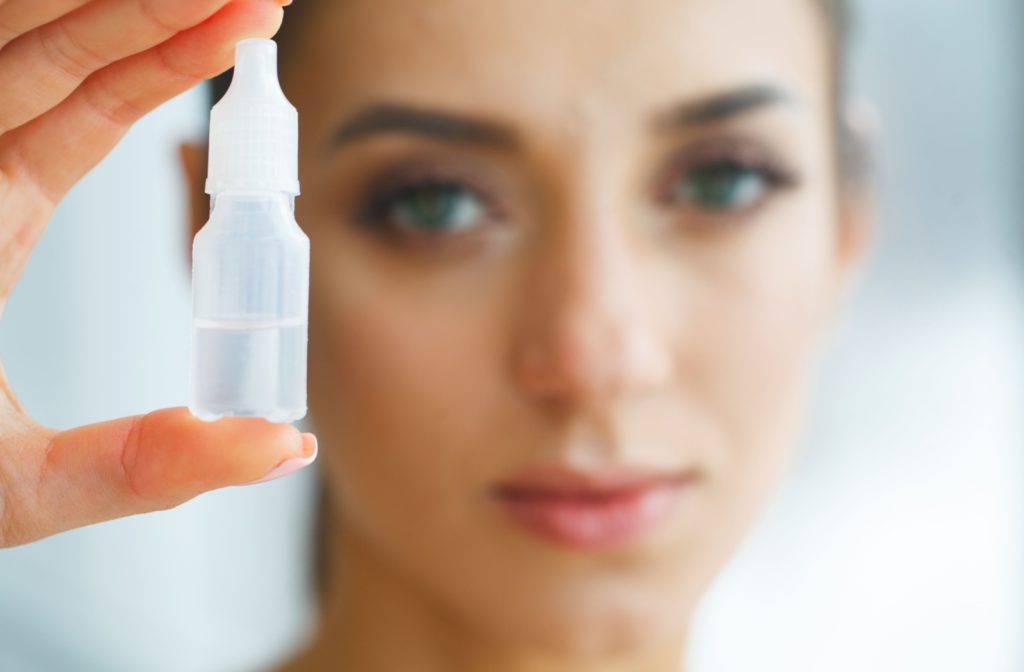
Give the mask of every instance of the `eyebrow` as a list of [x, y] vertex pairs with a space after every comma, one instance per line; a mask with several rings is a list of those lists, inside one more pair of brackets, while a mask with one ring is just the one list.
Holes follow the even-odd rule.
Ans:
[[378, 103], [366, 107], [338, 127], [327, 142], [330, 148], [372, 136], [391, 133], [406, 133], [450, 141], [489, 145], [497, 147], [509, 147], [515, 144], [515, 135], [510, 128], [490, 121], [439, 111], [391, 103]]
[[757, 84], [736, 89], [697, 100], [684, 102], [655, 117], [655, 127], [659, 130], [675, 130], [687, 127], [721, 122], [768, 107], [792, 101], [792, 96], [779, 87], [765, 84]]
[[[370, 104], [337, 127], [327, 142], [328, 149], [369, 137], [394, 133], [406, 133], [441, 140], [486, 145], [498, 148], [509, 148], [517, 143], [516, 133], [507, 126], [488, 120], [436, 110], [388, 102]], [[752, 85], [694, 101], [684, 102], [655, 117], [655, 127], [659, 130], [669, 130], [724, 121], [762, 108], [791, 100], [790, 96], [780, 88], [768, 85]]]

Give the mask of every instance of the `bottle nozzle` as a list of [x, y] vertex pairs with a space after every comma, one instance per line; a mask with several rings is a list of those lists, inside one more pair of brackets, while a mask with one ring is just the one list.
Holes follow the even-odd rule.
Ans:
[[226, 94], [211, 110], [209, 147], [209, 166], [206, 192], [212, 194], [231, 189], [245, 189], [285, 192], [296, 196], [299, 192], [297, 164], [298, 142], [297, 112], [285, 97], [278, 80], [276, 43], [269, 39], [252, 38], [240, 41], [236, 46], [236, 62], [231, 84]]
[[237, 92], [243, 91], [247, 95], [260, 95], [272, 97], [276, 94], [284, 96], [279, 84], [276, 55], [276, 43], [271, 40], [250, 39], [239, 42], [236, 46], [236, 58], [231, 85], [231, 89]]

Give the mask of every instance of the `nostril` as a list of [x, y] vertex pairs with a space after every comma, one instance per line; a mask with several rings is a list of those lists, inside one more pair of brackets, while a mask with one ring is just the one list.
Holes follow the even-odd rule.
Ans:
[[563, 337], [553, 339], [546, 343], [533, 343], [525, 348], [518, 364], [518, 377], [521, 385], [530, 394], [546, 398], [565, 398], [574, 397], [594, 386], [595, 373], [587, 355], [583, 353], [580, 343]]
[[671, 379], [673, 368], [669, 348], [653, 331], [638, 323], [621, 320], [611, 323], [577, 321], [564, 324], [545, 338], [538, 338], [525, 345], [518, 357], [516, 375], [519, 385], [530, 395], [567, 402], [600, 401], [643, 392], [665, 385]]

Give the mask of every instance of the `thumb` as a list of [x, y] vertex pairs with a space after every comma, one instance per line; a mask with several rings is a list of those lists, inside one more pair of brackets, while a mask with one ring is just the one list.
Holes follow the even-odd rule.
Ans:
[[275, 424], [259, 418], [226, 418], [210, 424], [191, 415], [186, 408], [172, 408], [58, 432], [34, 430], [20, 433], [0, 452], [0, 547], [25, 543], [72, 528], [124, 516], [174, 507], [204, 492], [227, 486], [268, 480], [312, 463], [318, 452], [314, 435], [301, 433], [289, 424]]

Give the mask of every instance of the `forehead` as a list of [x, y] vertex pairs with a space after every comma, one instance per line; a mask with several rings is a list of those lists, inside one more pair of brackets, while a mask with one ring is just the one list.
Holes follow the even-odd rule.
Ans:
[[496, 0], [317, 0], [305, 0], [297, 44], [286, 72], [291, 97], [313, 97], [335, 111], [376, 98], [472, 111], [513, 118], [525, 113], [564, 113], [568, 110], [629, 117], [690, 97], [699, 97], [758, 82], [781, 86], [812, 107], [827, 108], [829, 67], [824, 25], [813, 0]]

